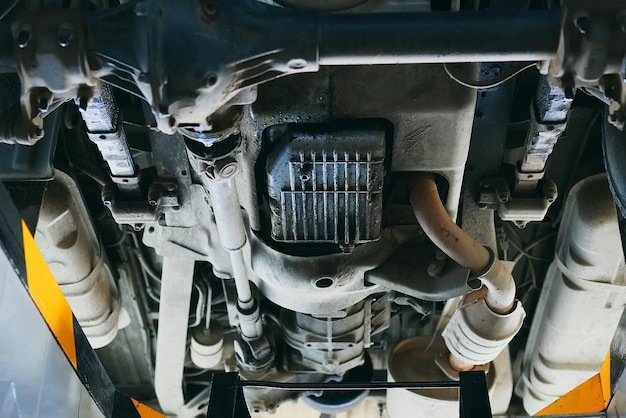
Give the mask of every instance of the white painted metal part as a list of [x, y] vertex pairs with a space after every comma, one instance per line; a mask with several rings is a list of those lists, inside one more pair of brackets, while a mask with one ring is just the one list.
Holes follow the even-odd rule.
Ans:
[[191, 359], [196, 366], [203, 369], [208, 369], [216, 367], [221, 363], [223, 352], [223, 338], [213, 345], [204, 345], [200, 343], [192, 337], [191, 342], [190, 351]]
[[567, 201], [557, 241], [556, 257], [548, 270], [529, 337], [525, 354], [523, 374], [515, 390], [523, 400], [524, 407], [529, 414], [534, 414], [596, 374], [603, 364], [626, 302], [626, 289], [624, 277], [624, 260], [615, 207], [608, 185], [606, 176], [602, 174], [587, 178], [572, 188]]
[[193, 260], [177, 259], [165, 257], [163, 261], [161, 295], [159, 309], [159, 317], [155, 371], [155, 390], [160, 405], [165, 414], [176, 415], [185, 405], [182, 386], [184, 366], [186, 354], [187, 331], [189, 311], [189, 302], [191, 297], [194, 268]]
[[442, 334], [448, 348], [455, 357], [465, 363], [479, 365], [488, 363], [494, 360], [507, 346], [520, 329], [526, 314], [520, 302], [515, 303], [513, 311], [506, 314], [499, 314], [491, 311], [484, 298], [461, 306], [456, 310]]

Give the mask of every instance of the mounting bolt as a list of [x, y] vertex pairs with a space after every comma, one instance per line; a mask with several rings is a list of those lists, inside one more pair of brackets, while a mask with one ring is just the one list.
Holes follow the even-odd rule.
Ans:
[[49, 101], [48, 97], [40, 97], [38, 101], [38, 109], [43, 113], [48, 111], [49, 105]]
[[115, 189], [112, 185], [108, 184], [110, 185], [105, 185], [102, 190], [101, 197], [103, 204], [108, 207], [112, 206], [113, 201], [115, 196]]
[[428, 266], [427, 268], [427, 272], [429, 276], [434, 277], [432, 278], [440, 277], [443, 270], [443, 268], [441, 264], [437, 262], [431, 262]]
[[28, 44], [31, 38], [31, 32], [25, 29], [21, 29], [18, 34], [16, 38], [18, 46], [20, 49], [24, 49]]
[[214, 73], [207, 73], [206, 77], [205, 82], [207, 86], [213, 86], [217, 83], [218, 79], [218, 76]]
[[136, 16], [145, 16], [149, 13], [148, 12], [145, 2], [141, 1], [139, 2], [137, 2], [135, 6], [135, 12]]
[[571, 74], [567, 74], [561, 78], [561, 87], [563, 88], [565, 96], [568, 99], [573, 99], [575, 94], [575, 82], [573, 77]]
[[32, 140], [37, 141], [43, 138], [44, 132], [40, 127], [34, 126], [33, 126], [29, 133], [29, 138]]
[[161, 197], [161, 194], [160, 189], [151, 187], [148, 193], [148, 204], [151, 206], [156, 207], [158, 204]]
[[307, 64], [307, 60], [300, 58], [295, 58], [288, 61], [287, 65], [290, 69], [297, 70], [305, 68]]
[[88, 106], [89, 100], [86, 96], [81, 96], [77, 98], [77, 103], [80, 111], [86, 111]]
[[[148, 194], [148, 204], [151, 206], [155, 207], [158, 205], [162, 195], [160, 187], [152, 187], [152, 185], [149, 189]], [[173, 183], [172, 186], [174, 186]]]
[[591, 26], [591, 22], [588, 16], [581, 16], [576, 19], [575, 24], [581, 34], [585, 34], [589, 31]]
[[239, 165], [234, 158], [226, 158], [216, 162], [214, 168], [214, 173], [217, 178], [225, 179], [229, 179], [233, 177], [238, 173], [239, 169]]
[[[150, 84], [150, 78], [148, 74], [146, 73], [140, 73], [137, 77], [137, 81], [140, 83]], [[159, 111], [163, 114], [167, 114], [168, 113], [167, 109], [163, 110], [161, 110]]]
[[203, 5], [203, 12], [208, 16], [212, 16], [216, 14], [217, 13], [217, 9], [215, 5], [212, 1], [206, 1]]
[[514, 221], [514, 223], [517, 227], [519, 229], [525, 229], [527, 225], [527, 222], [525, 221]]
[[435, 257], [437, 261], [443, 262], [447, 260], [448, 258], [448, 257], [443, 251], [439, 250], [437, 250], [435, 254]]
[[67, 47], [69, 44], [74, 35], [74, 29], [72, 25], [67, 24], [63, 24], [59, 29], [58, 34], [58, 38], [59, 46], [63, 48]]

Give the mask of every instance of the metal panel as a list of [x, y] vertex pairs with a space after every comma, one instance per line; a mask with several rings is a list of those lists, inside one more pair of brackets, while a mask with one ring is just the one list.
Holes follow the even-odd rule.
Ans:
[[300, 125], [293, 127], [276, 126], [269, 129], [268, 135], [291, 139], [268, 159], [268, 178], [270, 201], [272, 212], [272, 237], [277, 241], [300, 242], [328, 242], [348, 246], [378, 239], [381, 231], [382, 203], [382, 188], [384, 176], [385, 134], [383, 127], [364, 122], [357, 128], [342, 128], [320, 125]]
[[[449, 187], [446, 202], [447, 211], [455, 218], [460, 198], [462, 180], [471, 137], [476, 101], [476, 91], [462, 86], [451, 80], [441, 65], [409, 65], [405, 66], [368, 66], [332, 68], [330, 79], [331, 112], [334, 119], [365, 118], [380, 118], [390, 121], [393, 125], [392, 151], [390, 156], [392, 172], [413, 171], [433, 172], [446, 178]], [[476, 66], [469, 65], [463, 69], [463, 75], [472, 76], [475, 72]]]

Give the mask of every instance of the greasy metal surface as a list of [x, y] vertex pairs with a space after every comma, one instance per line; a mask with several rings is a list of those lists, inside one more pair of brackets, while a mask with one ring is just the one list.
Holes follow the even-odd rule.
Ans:
[[4, 136], [3, 141], [14, 142], [32, 145], [43, 136], [43, 117], [52, 107], [70, 99], [82, 96], [81, 105], [85, 106], [92, 93], [92, 89], [96, 84], [96, 77], [91, 71], [90, 63], [87, 57], [87, 41], [85, 23], [80, 9], [65, 9], [63, 10], [32, 10], [28, 13], [22, 13], [11, 22], [15, 49], [15, 57], [22, 87], [21, 108], [21, 115], [15, 118], [13, 125]]
[[[208, 126], [207, 117], [237, 97], [242, 90], [290, 74], [319, 71], [319, 65], [336, 65], [539, 60], [550, 59], [556, 54], [561, 15], [558, 10], [502, 11], [443, 13], [350, 14], [317, 15], [267, 5], [251, 0], [245, 1], [235, 7], [228, 1], [220, 0], [198, 10], [195, 2], [189, 1], [174, 5], [152, 1], [141, 2], [137, 9], [125, 5], [102, 13], [90, 13], [86, 20], [90, 35], [90, 54], [97, 55], [110, 81], [116, 83], [149, 101], [161, 132], [174, 133], [179, 125]], [[79, 11], [73, 15], [65, 11], [42, 22], [41, 14], [27, 13], [14, 28], [14, 39], [21, 48], [15, 49], [22, 78], [27, 81], [24, 95], [26, 130], [34, 127], [30, 121], [39, 117], [34, 105], [41, 98], [31, 92], [37, 87], [50, 98], [50, 91], [67, 100], [78, 94], [82, 106], [89, 98], [96, 74], [89, 67], [86, 50], [83, 23]], [[9, 133], [7, 140], [37, 141], [41, 126], [36, 132]], [[36, 24], [50, 31], [33, 43], [27, 28]], [[49, 58], [46, 65], [23, 65], [43, 56]], [[54, 68], [53, 74], [40, 74], [42, 67]], [[59, 75], [69, 71], [74, 77], [66, 79]], [[59, 20], [63, 30], [55, 35]], [[177, 61], [176, 67], [166, 64]], [[184, 73], [189, 67], [197, 70]], [[14, 55], [3, 51], [3, 56]]]
[[494, 211], [487, 209], [480, 209], [476, 202], [472, 197], [468, 191], [463, 194], [461, 220], [460, 224], [464, 231], [474, 238], [479, 243], [490, 248], [495, 252], [497, 250], [496, 231], [495, 226]]
[[384, 291], [380, 285], [366, 284], [364, 278], [365, 272], [380, 265], [403, 243], [414, 237], [418, 230], [413, 226], [389, 228], [383, 230], [380, 240], [355, 247], [350, 254], [332, 254], [320, 256], [294, 256], [281, 253], [267, 246], [254, 237], [251, 238], [252, 262], [254, 269], [253, 280], [262, 293], [273, 302], [287, 309], [310, 314], [329, 314], [356, 304], [370, 295]]
[[151, 129], [148, 134], [157, 176], [162, 179], [176, 179], [176, 188], [175, 192], [178, 197], [178, 205], [173, 207], [167, 207], [163, 208], [164, 221], [165, 225], [172, 227], [189, 227], [193, 226], [195, 218], [195, 214], [194, 210], [200, 210], [192, 203], [191, 188], [191, 171], [186, 153], [187, 153], [181, 134], [167, 135]]
[[620, 27], [623, 23], [623, 2], [619, 0], [607, 0], [600, 3], [591, 3], [585, 0], [568, 0], [563, 2], [565, 13], [563, 20], [562, 36], [563, 41], [559, 49], [559, 53], [550, 68], [550, 75], [561, 76], [570, 81], [572, 88], [574, 81], [579, 85], [596, 85], [605, 74], [619, 74], [623, 65], [622, 61], [626, 48], [626, 33]]
[[550, 206], [555, 202], [558, 196], [556, 185], [553, 181], [546, 179], [543, 182], [536, 190], [534, 188], [531, 192], [515, 194], [511, 191], [508, 182], [502, 178], [487, 179], [480, 182], [479, 206], [484, 208], [493, 210], [497, 210], [498, 215], [502, 220], [514, 222], [518, 227], [523, 228], [529, 222], [538, 222], [544, 219]]
[[550, 76], [559, 78], [568, 95], [572, 96], [574, 87], [589, 87], [592, 93], [609, 105], [609, 120], [612, 125], [623, 131], [626, 121], [626, 87], [624, 79], [626, 67], [624, 60], [626, 49], [626, 20], [624, 16], [624, 6], [622, 0], [607, 0], [600, 3], [593, 3], [583, 0], [568, 0], [563, 2], [564, 12], [561, 39], [558, 54], [551, 62], [549, 70]]
[[[460, 197], [461, 185], [472, 129], [476, 99], [476, 91], [459, 85], [450, 79], [441, 66], [436, 65], [394, 66], [383, 67], [369, 66], [333, 68], [330, 80], [331, 92], [331, 112], [335, 119], [383, 118], [393, 123], [393, 148], [391, 158], [391, 171], [420, 171], [437, 173], [445, 177], [449, 185], [446, 208], [455, 217]], [[469, 65], [466, 73], [471, 74], [474, 67]]]
[[542, 178], [548, 158], [551, 154], [556, 143], [562, 134], [566, 127], [568, 115], [573, 101], [573, 97], [567, 97], [564, 89], [559, 86], [550, 85], [546, 76], [540, 76], [535, 100], [531, 106], [530, 117], [530, 127], [528, 132], [524, 150], [524, 154], [519, 167], [518, 181], [516, 185], [516, 192], [532, 191], [537, 184], [538, 180]]
[[[259, 196], [263, 194], [257, 192], [257, 176], [265, 177], [265, 162], [263, 158], [259, 159], [259, 153], [263, 151], [262, 155], [270, 152], [263, 147], [262, 134], [266, 128], [276, 124], [297, 123], [327, 124], [331, 119], [330, 108], [329, 75], [328, 69], [321, 69], [319, 73], [313, 74], [305, 74], [284, 78], [258, 87], [258, 96], [257, 101], [250, 105], [244, 106], [244, 112], [240, 127], [244, 148], [243, 152], [238, 159], [242, 170], [237, 186], [240, 193], [240, 202], [242, 206], [248, 213], [251, 229], [257, 231], [261, 230], [261, 221], [259, 213]], [[257, 165], [264, 169], [256, 171]]]
[[554, 83], [550, 84], [547, 77], [543, 76], [539, 78], [535, 102], [535, 107], [537, 120], [542, 123], [562, 123], [567, 120], [573, 99], [572, 97], [567, 97], [563, 88]]
[[[85, 122], [88, 135], [90, 139], [98, 148], [103, 158], [107, 163], [111, 174], [115, 182], [115, 177], [134, 177], [136, 174], [135, 166], [127, 144], [125, 132], [121, 122], [121, 117], [119, 109], [113, 96], [112, 88], [107, 84], [103, 84], [100, 96], [94, 98], [89, 104], [85, 110], [81, 112], [82, 117]], [[129, 179], [125, 182], [119, 179], [118, 183], [128, 183]]]
[[280, 320], [286, 343], [292, 348], [288, 351], [287, 364], [288, 370], [292, 372], [315, 371], [325, 374], [342, 374], [353, 368], [361, 365], [364, 361], [365, 312], [363, 303], [359, 303], [347, 309], [325, 317], [316, 317], [282, 309]]
[[519, 173], [520, 192], [527, 191], [520, 186], [524, 186], [524, 181], [528, 181], [534, 186], [536, 186], [537, 181], [543, 177], [543, 172], [548, 159], [557, 141], [565, 129], [566, 125], [564, 121], [558, 123], [537, 121], [531, 108], [531, 122], [523, 158], [519, 168]]
[[[143, 3], [138, 14], [131, 8], [119, 8], [114, 15], [107, 14], [105, 19], [93, 14], [90, 21], [95, 49], [113, 70], [134, 68], [133, 74], [144, 73], [133, 80], [146, 97], [156, 115], [160, 131], [173, 133], [178, 124], [206, 124], [206, 118], [232, 99], [242, 89], [289, 74], [317, 71], [320, 65], [378, 64], [550, 59], [556, 53], [560, 24], [560, 13], [554, 10], [466, 13], [404, 13], [375, 16], [364, 14], [332, 14], [319, 16], [270, 6], [250, 0], [234, 6], [229, 1], [219, 0], [211, 3], [211, 7], [199, 15], [193, 2], [178, 3], [174, 12], [169, 4]], [[146, 54], [144, 43], [129, 44], [127, 39], [142, 39], [158, 48]], [[111, 34], [107, 22], [115, 19], [117, 32]], [[169, 62], [177, 62], [177, 66], [158, 65], [165, 55]], [[198, 70], [181, 76], [181, 68], [194, 68]], [[193, 49], [180, 47], [180, 45], [196, 45]], [[155, 72], [154, 63], [163, 71]], [[152, 30], [157, 22], [160, 30]], [[180, 32], [181, 23], [187, 30]], [[282, 36], [289, 31], [290, 37]]]
[[[399, 171], [430, 170], [443, 175], [449, 181], [448, 208], [452, 214], [456, 211], [473, 114], [474, 92], [452, 84], [437, 65], [418, 68], [380, 67], [331, 69], [323, 77], [312, 76], [322, 87], [320, 96], [311, 95], [312, 101], [290, 113], [282, 106], [286, 102], [300, 100], [299, 93], [288, 89], [283, 92], [286, 99], [272, 103], [276, 123], [282, 118], [303, 122], [307, 117], [325, 119], [384, 117], [389, 121], [388, 133], [393, 141], [393, 152], [388, 155], [392, 170]], [[185, 110], [196, 112], [198, 123], [204, 123], [206, 114], [214, 104], [225, 98], [219, 94], [226, 79], [219, 65], [207, 67], [217, 75], [217, 85], [213, 86], [205, 71], [193, 72], [184, 62], [191, 59], [204, 64], [222, 56], [202, 50], [202, 55], [189, 57], [187, 48], [172, 48], [201, 33], [192, 17], [202, 13], [201, 27], [209, 26], [209, 36], [224, 33], [216, 28], [222, 15], [221, 2], [217, 1], [217, 17], [206, 16], [206, 7], [193, 7], [173, 20], [188, 23], [190, 27], [182, 39], [171, 36], [175, 31], [164, 22], [174, 14], [170, 8], [161, 17], [150, 1], [136, 9], [126, 6], [133, 23], [129, 32], [107, 33], [106, 39], [121, 40], [136, 39], [144, 55], [157, 59], [141, 62], [133, 76], [147, 94], [153, 94], [152, 109], [165, 118], [170, 109], [156, 105], [164, 94], [166, 104], [172, 104], [174, 112], [186, 117]], [[377, 286], [368, 287], [363, 278], [365, 270], [384, 262], [403, 241], [391, 232], [383, 233], [380, 244], [374, 243], [350, 256], [294, 257], [286, 256], [268, 246], [247, 229], [251, 244], [242, 250], [241, 266], [262, 291], [266, 291], [272, 300], [306, 310], [330, 311], [334, 306], [355, 303], [369, 293], [382, 290]], [[221, 277], [231, 276], [233, 268], [223, 261], [223, 251], [215, 248], [215, 227], [205, 195], [192, 198], [181, 196], [180, 214], [146, 226], [146, 237], [165, 255], [182, 255], [191, 264], [195, 260], [211, 261]], [[378, 49], [377, 43], [399, 45], [408, 43], [420, 48], [433, 48], [438, 59], [462, 59], [461, 55], [450, 57], [429, 39], [442, 37], [440, 32], [428, 30], [429, 25], [443, 26], [440, 16], [425, 22], [419, 29], [428, 32], [421, 38], [416, 35], [416, 21], [411, 16], [382, 17], [379, 22], [395, 33], [396, 25], [411, 20], [410, 36], [398, 35], [402, 42], [392, 36], [384, 36], [382, 31], [371, 30], [373, 19], [353, 20], [367, 23], [372, 33], [364, 37], [340, 38], [339, 49], [323, 49], [322, 63], [337, 63], [336, 59], [359, 60], [359, 52], [372, 59], [367, 49]], [[254, 173], [255, 147], [260, 147], [260, 141], [243, 144], [244, 154], [236, 158], [246, 160], [242, 178], [237, 180], [240, 201], [247, 212], [242, 213], [246, 226], [256, 231], [265, 227], [258, 218], [257, 191], [264, 192], [263, 177], [257, 179]], [[244, 84], [277, 77], [278, 73], [262, 72], [289, 63], [288, 58], [303, 60], [308, 67], [310, 62], [300, 56], [289, 57], [287, 53], [284, 62], [253, 61], [254, 70], [245, 69], [248, 61], [234, 69], [246, 72], [242, 78]], [[456, 31], [469, 45], [475, 41], [468, 34], [479, 22], [475, 15], [457, 19], [468, 32]], [[174, 58], [180, 58], [180, 68], [164, 65], [158, 57], [162, 51], [171, 51]], [[168, 178], [187, 178], [188, 164], [172, 164], [174, 175]], [[392, 46], [391, 52], [380, 52], [376, 64], [392, 59], [401, 59]], [[147, 34], [153, 25], [162, 31], [165, 46], [153, 41], [161, 39]], [[330, 34], [341, 33], [342, 28], [331, 26], [342, 21], [341, 17], [328, 19]], [[508, 41], [523, 43], [529, 41], [510, 30]], [[292, 220], [301, 219], [308, 221], [306, 214], [294, 211]], [[340, 48], [351, 43], [353, 48], [351, 56]], [[295, 86], [315, 92], [315, 88], [295, 82]], [[480, 33], [493, 31], [494, 27], [483, 24]], [[299, 47], [295, 33], [286, 41]], [[103, 32], [108, 22], [103, 18], [98, 29]], [[509, 19], [499, 23], [499, 27], [516, 23]], [[167, 81], [157, 70], [167, 68]], [[256, 106], [246, 107], [254, 119]], [[190, 78], [198, 78], [190, 82], [183, 71], [191, 73]], [[423, 253], [413, 253], [414, 258], [424, 258]], [[541, 29], [532, 35], [541, 40]], [[181, 123], [181, 118], [176, 118], [168, 124]], [[361, 41], [366, 52], [357, 50]], [[286, 74], [292, 69], [277, 68]], [[320, 111], [307, 111], [317, 105]], [[374, 41], [362, 42], [369, 35]], [[209, 84], [193, 83], [201, 79]], [[146, 15], [141, 13], [144, 6], [148, 9]], [[180, 3], [183, 10], [190, 3]], [[270, 31], [279, 26], [274, 21]], [[413, 42], [418, 37], [424, 45]], [[319, 283], [331, 283], [328, 288]], [[303, 61], [293, 61], [299, 66]], [[184, 167], [182, 175], [177, 171]]]
[[[513, 95], [515, 90], [516, 80], [510, 80], [497, 87], [480, 91], [477, 98], [470, 143], [464, 179], [465, 185], [473, 199], [477, 201], [479, 190], [479, 183], [482, 178], [498, 176], [500, 172], [513, 100]], [[509, 64], [483, 63], [479, 66], [479, 80], [492, 78], [495, 73], [508, 69]], [[490, 154], [490, 158], [484, 157]]]
[[289, 347], [286, 352], [285, 367], [291, 372], [310, 372], [315, 371], [327, 375], [337, 374], [341, 375], [369, 360], [364, 358], [365, 349], [372, 347], [372, 336], [380, 333], [389, 327], [390, 311], [390, 301], [383, 295], [376, 297], [371, 297], [347, 309], [327, 315], [316, 316], [308, 315], [283, 309], [280, 316], [281, 326], [284, 335], [285, 341]]
[[[255, 166], [265, 166], [264, 154], [271, 152], [271, 147], [262, 140], [262, 132], [269, 126], [286, 123], [293, 124], [304, 123], [327, 124], [332, 121], [345, 121], [351, 119], [356, 126], [365, 119], [374, 119], [391, 122], [387, 134], [392, 146], [386, 157], [392, 171], [428, 171], [443, 175], [449, 183], [446, 207], [450, 214], [455, 215], [459, 201], [462, 181], [474, 116], [476, 93], [451, 81], [440, 65], [372, 66], [322, 68], [319, 73], [296, 75], [259, 86], [258, 100], [245, 108], [241, 129], [245, 149], [239, 160], [243, 173], [238, 182], [240, 200], [249, 215], [251, 228], [258, 231], [264, 227], [258, 214], [259, 201], [256, 187], [259, 175], [266, 175], [255, 170]], [[484, 136], [486, 144], [491, 144], [494, 123], [491, 118], [483, 117], [479, 121], [487, 123]], [[507, 107], [498, 101], [483, 110], [484, 114], [496, 109], [508, 118]], [[486, 164], [482, 156], [488, 151], [481, 149], [476, 165]], [[466, 71], [471, 74], [472, 66], [468, 66]]]
[[382, 189], [384, 176], [385, 132], [380, 125], [363, 122], [353, 126], [329, 125], [276, 125], [265, 131], [275, 150], [267, 160], [267, 172], [272, 224], [272, 237], [277, 241], [308, 242], [328, 242], [349, 246], [379, 239], [382, 226]]
[[86, 125], [87, 131], [91, 133], [108, 133], [116, 131], [120, 121], [120, 111], [116, 103], [111, 86], [107, 84], [103, 84], [99, 96], [93, 98], [89, 103], [86, 109], [81, 111], [81, 115]]
[[[32, 146], [17, 144], [5, 144], [0, 142], [0, 180], [4, 181], [45, 180], [51, 179], [54, 175], [53, 159], [55, 154], [59, 129], [63, 113], [63, 109], [58, 109], [44, 119], [44, 137]], [[3, 90], [2, 94], [6, 94]]]
[[[365, 273], [365, 278], [368, 283], [377, 284], [388, 290], [393, 290], [422, 300], [433, 301], [442, 301], [467, 294], [481, 284], [475, 282], [475, 287], [468, 284], [470, 277], [470, 270], [462, 267], [450, 260], [444, 261], [437, 261], [432, 247], [426, 245], [422, 242], [411, 242], [403, 245], [397, 249], [388, 260], [378, 267]], [[438, 263], [440, 270], [433, 278], [427, 271], [432, 263]], [[422, 257], [415, 257], [419, 253]]]

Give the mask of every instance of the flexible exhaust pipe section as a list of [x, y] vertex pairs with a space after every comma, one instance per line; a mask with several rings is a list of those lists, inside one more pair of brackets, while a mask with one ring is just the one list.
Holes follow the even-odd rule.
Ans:
[[408, 184], [410, 201], [415, 215], [421, 227], [434, 244], [453, 260], [462, 266], [470, 269], [483, 283], [487, 289], [486, 303], [494, 312], [502, 314], [510, 312], [514, 306], [516, 289], [514, 279], [504, 264], [494, 256], [493, 252], [480, 244], [454, 223], [441, 202], [433, 174], [417, 173], [410, 176]]
[[418, 222], [431, 241], [452, 259], [462, 266], [470, 269], [482, 282], [487, 290], [486, 297], [468, 298], [454, 313], [442, 334], [450, 353], [449, 366], [459, 371], [472, 369], [477, 365], [487, 364], [495, 359], [506, 347], [521, 328], [525, 316], [525, 312], [520, 302], [515, 299], [516, 288], [513, 277], [504, 264], [496, 258], [492, 250], [482, 246], [453, 222], [443, 206], [432, 174], [411, 174], [408, 180], [409, 199]]

